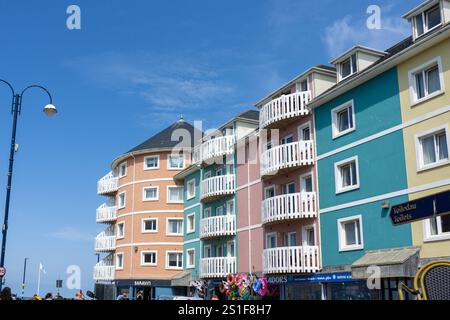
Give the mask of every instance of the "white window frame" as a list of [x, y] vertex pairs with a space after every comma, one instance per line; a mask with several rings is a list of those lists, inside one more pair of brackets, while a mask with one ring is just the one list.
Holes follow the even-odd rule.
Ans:
[[[287, 135], [282, 137], [281, 139], [280, 137], [279, 145], [283, 145], [282, 141], [285, 140], [290, 139], [288, 138], [292, 138], [293, 142], [291, 143], [295, 142], [294, 139], [294, 138], [293, 134], [287, 134]], [[285, 143], [288, 144], [290, 143]]]
[[[158, 201], [159, 199], [159, 186], [145, 186], [147, 187], [143, 187], [143, 191], [142, 198], [144, 202]], [[156, 189], [156, 197], [154, 198], [146, 198], [146, 189]]]
[[264, 199], [268, 199], [270, 198], [266, 198], [266, 193], [267, 195], [266, 191], [270, 189], [273, 189], [274, 191], [274, 197], [277, 196], [276, 190], [276, 186], [275, 185], [271, 185], [264, 188]]
[[276, 244], [275, 248], [279, 247], [278, 246], [278, 236], [277, 232], [268, 232], [270, 233], [266, 233], [265, 237], [265, 241], [266, 249], [269, 249], [269, 237], [274, 236], [275, 238], [275, 246]]
[[[443, 71], [442, 60], [441, 56], [438, 56], [413, 69], [408, 72], [409, 85], [410, 99], [410, 105], [412, 106], [416, 105], [433, 98], [444, 93], [445, 93], [445, 87], [444, 76]], [[420, 72], [422, 72], [436, 64], [438, 66], [440, 86], [440, 90], [432, 93], [433, 94], [424, 94], [426, 95], [418, 100], [417, 93], [417, 84], [415, 79], [415, 75]], [[427, 90], [426, 86], [423, 90]]]
[[[355, 156], [348, 158], [335, 163], [334, 162], [335, 172], [335, 193], [338, 194], [358, 189], [360, 188], [360, 178], [359, 169], [358, 156]], [[348, 163], [353, 162], [354, 160], [355, 164], [357, 184], [350, 186], [345, 187], [341, 187], [341, 174], [340, 167]]]
[[[183, 204], [184, 202], [184, 188], [183, 186], [179, 186], [174, 185], [170, 186], [167, 186], [166, 193], [166, 202], [170, 204], [170, 203], [175, 204]], [[170, 189], [175, 189], [175, 188], [179, 189], [182, 188], [181, 195], [183, 199], [181, 200], [176, 201], [170, 200]]]
[[[196, 179], [194, 178], [192, 179], [187, 181], [186, 186], [186, 200], [190, 200], [194, 198], [195, 198], [196, 194]], [[193, 194], [190, 194], [189, 189], [189, 185], [192, 184], [194, 185]]]
[[[416, 134], [415, 134], [414, 138], [415, 146], [416, 160], [417, 172], [419, 172], [427, 170], [446, 165], [450, 163], [450, 132], [449, 127], [447, 124]], [[432, 135], [438, 132], [444, 130], [446, 135], [447, 149], [447, 153], [449, 156], [447, 160], [439, 161], [438, 159], [435, 163], [424, 165], [423, 156], [423, 150], [421, 141], [424, 137]]]
[[[203, 248], [203, 255], [202, 253], [203, 258], [210, 258], [212, 257], [212, 247], [209, 243], [208, 245], [204, 245]], [[207, 257], [205, 255], [206, 248], [208, 248], [210, 253], [211, 254]]]
[[[442, 8], [439, 2], [437, 4], [439, 10], [441, 22], [435, 26], [429, 29], [428, 28], [427, 22], [426, 15], [425, 13], [429, 11], [435, 7], [437, 5], [434, 5], [430, 7], [418, 14], [414, 16], [413, 20], [414, 26], [415, 37], [418, 38], [439, 27], [443, 24], [443, 20], [444, 20], [442, 12]], [[418, 16], [421, 15], [422, 17], [422, 21], [423, 33], [419, 35], [418, 33], [417, 22], [417, 16]]]
[[307, 242], [307, 233], [306, 235], [307, 230], [312, 229], [313, 229], [314, 235], [314, 246], [317, 246], [318, 241], [317, 240], [317, 231], [316, 224], [308, 224], [310, 225], [306, 225], [302, 226], [302, 231], [301, 229], [302, 235], [302, 245], [305, 246], [309, 246]]
[[[342, 61], [338, 63], [339, 71], [338, 73], [339, 77], [339, 81], [341, 81], [353, 75], [358, 72], [358, 52], [355, 52], [353, 53], [344, 59], [342, 59]], [[342, 64], [347, 60], [349, 60], [350, 64], [350, 74], [346, 76], [343, 76], [342, 71]], [[353, 56], [355, 56], [356, 64], [356, 70], [353, 70], [353, 66], [352, 59]]]
[[[126, 191], [124, 191], [118, 194], [118, 209], [122, 209], [126, 207]], [[122, 194], [123, 196], [123, 204], [121, 204], [121, 199], [120, 201]]]
[[[127, 176], [127, 161], [125, 161], [119, 164], [119, 178], [121, 178]], [[122, 171], [122, 167], [126, 168], [124, 169], [125, 173], [123, 174], [121, 174]]]
[[[297, 131], [298, 139], [296, 140], [301, 141], [311, 141], [313, 140], [312, 133], [312, 129], [311, 131], [312, 126], [311, 121], [308, 121], [303, 124], [297, 127]], [[309, 128], [310, 136], [310, 140], [303, 140], [303, 134], [302, 132], [304, 128]]]
[[[170, 170], [183, 170], [186, 166], [186, 159], [183, 153], [179, 154], [168, 154], [167, 161], [167, 169]], [[172, 156], [182, 157], [183, 159], [183, 165], [180, 169], [180, 167], [172, 167], [171, 165], [171, 161], [170, 161]]]
[[[158, 231], [158, 218], [142, 218], [141, 223], [141, 232], [146, 234], [151, 233], [157, 233]], [[145, 222], [147, 221], [155, 221], [155, 226], [156, 226], [155, 230], [146, 230], [145, 227]]]
[[[235, 213], [236, 208], [235, 207], [235, 203], [234, 199], [233, 199], [226, 201], [226, 205], [225, 210], [227, 215], [234, 215]], [[229, 209], [231, 203], [233, 206], [233, 212], [230, 212]]]
[[[195, 248], [188, 248], [190, 249], [186, 249], [186, 269], [194, 269], [195, 267], [195, 262], [196, 258], [195, 257], [196, 253], [195, 252]], [[189, 264], [189, 252], [193, 252], [193, 259], [192, 264]]]
[[[166, 253], [166, 262], [165, 269], [172, 270], [183, 270], [183, 251], [171, 250], [167, 250]], [[169, 254], [181, 254], [181, 267], [173, 267], [169, 266]]]
[[[158, 155], [150, 155], [152, 156], [148, 156], [144, 157], [144, 163], [143, 161], [144, 170], [156, 170], [160, 168], [160, 156]], [[158, 159], [156, 167], [147, 167], [147, 159], [149, 159], [150, 158], [156, 158]]]
[[424, 242], [429, 242], [446, 240], [450, 240], [450, 232], [444, 233], [442, 232], [441, 227], [442, 229], [441, 222], [441, 216], [436, 216], [437, 221], [438, 225], [438, 234], [436, 235], [431, 235], [431, 226], [430, 219], [427, 219], [423, 221], [423, 238]]
[[[195, 226], [196, 222], [195, 213], [191, 213], [186, 215], [186, 234], [190, 234], [195, 232]], [[193, 217], [193, 221], [192, 226], [189, 226], [189, 218], [192, 217]]]
[[[180, 217], [167, 217], [166, 220], [166, 235], [169, 236], [183, 236], [184, 219]], [[180, 233], [173, 233], [169, 232], [169, 220], [176, 220], [181, 221], [181, 226], [180, 231], [181, 229]]]
[[223, 208], [224, 210], [223, 206], [219, 206], [215, 208], [215, 215], [218, 216], [222, 216], [223, 214]]
[[[356, 123], [355, 110], [354, 101], [353, 99], [336, 107], [331, 110], [332, 128], [332, 139], [336, 139], [342, 136], [350, 133], [356, 130]], [[343, 131], [338, 131], [338, 122], [337, 124], [338, 119], [337, 114], [345, 109], [349, 108], [350, 106], [351, 108], [351, 116], [353, 121], [353, 127], [350, 127], [350, 128]]]
[[[125, 221], [120, 221], [122, 222], [118, 222], [116, 228], [116, 239], [124, 239], [125, 237]], [[120, 236], [119, 232], [120, 228], [119, 227], [120, 225], [123, 226], [122, 231], [123, 229], [123, 233]]]
[[315, 192], [315, 184], [313, 172], [312, 170], [310, 171], [300, 175], [299, 177], [299, 181], [300, 193], [302, 192], [302, 188], [304, 183], [303, 184], [303, 179], [308, 176], [312, 177], [311, 178], [312, 190], [312, 192]]
[[[352, 216], [343, 218], [337, 220], [338, 233], [339, 249], [340, 252], [351, 251], [360, 250], [364, 249], [363, 223], [362, 216], [363, 215], [354, 215], [356, 216]], [[360, 235], [361, 239], [359, 239], [361, 243], [362, 244], [349, 245], [345, 245], [345, 229], [343, 228], [343, 224], [347, 222], [356, 221], [354, 220], [359, 220], [359, 227]]]
[[[157, 250], [143, 250], [145, 251], [141, 251], [141, 258], [140, 265], [143, 266], [157, 266], [157, 262], [158, 258]], [[153, 263], [146, 263], [144, 257], [145, 254], [154, 254], [155, 256], [155, 262]]]
[[[115, 269], [118, 270], [123, 270], [124, 262], [124, 253], [122, 252], [116, 252], [115, 257]], [[119, 265], [119, 261], [118, 256], [121, 256], [121, 261], [122, 263], [120, 267]]]
[[[204, 208], [203, 213], [203, 217], [205, 218], [212, 217], [212, 207], [206, 207], [208, 208]], [[205, 214], [206, 211], [210, 212], [209, 213], [209, 214], [207, 217]]]
[[297, 233], [296, 231], [292, 231], [290, 232], [286, 232], [285, 235], [285, 239], [283, 240], [287, 240], [288, 243], [285, 243], [284, 246], [289, 247], [294, 247], [299, 245], [296, 243], [294, 245], [290, 244], [289, 243], [291, 239], [292, 238], [290, 238], [292, 234], [295, 234], [295, 238], [296, 242], [297, 242], [298, 242], [298, 238]]

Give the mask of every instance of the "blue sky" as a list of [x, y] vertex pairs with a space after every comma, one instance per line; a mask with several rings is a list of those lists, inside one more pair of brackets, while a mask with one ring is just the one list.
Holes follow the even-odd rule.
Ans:
[[[409, 25], [399, 17], [421, 1], [328, 0], [306, 1], [283, 0], [151, 1], [136, 0], [10, 1], [0, 0], [0, 77], [13, 83], [17, 91], [30, 83], [42, 84], [50, 89], [60, 112], [56, 118], [47, 119], [41, 111], [47, 97], [37, 91], [30, 91], [24, 98], [18, 133], [19, 151], [16, 158], [6, 259], [7, 283], [15, 292], [19, 291], [24, 257], [30, 257], [26, 295], [32, 295], [36, 289], [38, 265], [42, 261], [47, 271], [41, 282], [42, 291], [54, 291], [54, 281], [59, 274], [64, 280], [67, 265], [80, 265], [83, 290], [92, 289], [92, 267], [96, 261], [93, 249], [93, 238], [105, 227], [95, 223], [95, 210], [104, 200], [96, 194], [96, 181], [107, 172], [112, 159], [177, 120], [181, 113], [188, 121], [203, 120], [205, 129], [217, 126], [244, 109], [251, 108], [256, 101], [311, 66], [325, 63], [357, 43], [383, 50], [410, 34]], [[0, 87], [0, 185], [6, 184], [11, 118], [9, 112], [10, 97], [7, 88]], [[367, 6], [377, 4], [382, 8], [382, 30], [370, 30], [365, 27]], [[66, 9], [72, 3], [81, 7], [81, 30], [67, 30], [66, 25]], [[0, 187], [0, 204], [3, 211], [5, 188]]]

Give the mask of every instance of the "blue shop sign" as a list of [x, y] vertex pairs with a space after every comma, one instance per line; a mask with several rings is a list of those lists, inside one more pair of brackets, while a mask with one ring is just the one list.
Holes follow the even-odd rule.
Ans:
[[450, 213], [450, 190], [441, 193], [400, 204], [392, 207], [390, 213], [390, 217], [394, 226], [426, 219], [435, 216]]
[[319, 274], [305, 275], [279, 276], [275, 276], [267, 277], [268, 282], [271, 284], [298, 283], [319, 283], [339, 282], [358, 281], [352, 278], [351, 272], [338, 272], [336, 273]]

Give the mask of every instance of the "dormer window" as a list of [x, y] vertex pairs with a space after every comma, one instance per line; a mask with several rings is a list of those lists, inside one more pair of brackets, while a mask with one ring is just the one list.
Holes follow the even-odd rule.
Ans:
[[353, 54], [342, 62], [341, 61], [340, 67], [341, 79], [343, 79], [357, 72], [357, 60], [356, 53]]
[[442, 20], [440, 7], [439, 3], [431, 8], [415, 16], [416, 36], [418, 37], [432, 30], [439, 25], [440, 25]]
[[305, 92], [308, 91], [308, 82], [306, 79], [302, 81], [299, 84], [299, 88], [301, 92]]

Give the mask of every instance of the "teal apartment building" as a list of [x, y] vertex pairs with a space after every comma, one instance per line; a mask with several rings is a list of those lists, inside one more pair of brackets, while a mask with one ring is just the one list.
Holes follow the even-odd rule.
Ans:
[[194, 150], [192, 157], [192, 165], [176, 175], [175, 179], [183, 181], [185, 190], [184, 199], [184, 268], [191, 281], [202, 279], [211, 289], [218, 285], [228, 274], [237, 272], [237, 253], [236, 230], [237, 223], [236, 206], [236, 162], [238, 158], [236, 154], [236, 141], [258, 128], [259, 120], [259, 112], [255, 110], [248, 110], [240, 114], [212, 132], [206, 134]]
[[395, 66], [382, 70], [377, 63], [399, 52], [405, 43], [401, 43], [383, 52], [357, 46], [348, 51], [333, 61], [338, 71], [338, 84], [310, 104], [314, 109], [314, 120], [316, 131], [317, 166], [323, 273], [339, 272], [348, 273], [348, 281], [339, 283], [330, 283], [325, 286], [326, 299], [391, 299], [399, 281], [408, 282], [409, 274], [381, 272], [381, 287], [369, 289], [366, 281], [372, 274], [368, 267], [376, 264], [374, 258], [380, 250], [384, 250], [383, 256], [385, 260], [376, 263], [386, 265], [394, 262], [389, 260], [399, 253], [407, 255], [412, 244], [411, 229], [409, 225], [393, 226], [389, 216], [390, 205], [407, 201], [409, 197], [397, 191], [407, 189], [407, 180], [402, 131], [391, 129], [400, 126], [402, 121], [397, 70]]

